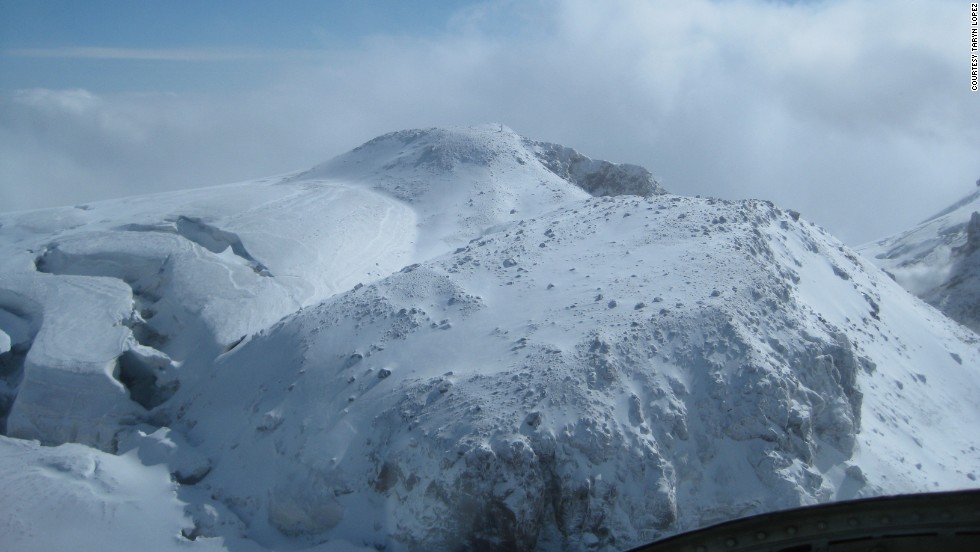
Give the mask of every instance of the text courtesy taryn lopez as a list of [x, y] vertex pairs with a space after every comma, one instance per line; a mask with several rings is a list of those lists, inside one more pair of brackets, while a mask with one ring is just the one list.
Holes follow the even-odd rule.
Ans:
[[978, 8], [979, 4], [975, 2], [971, 4], [971, 23], [970, 27], [971, 31], [971, 90], [975, 92], [978, 91]]

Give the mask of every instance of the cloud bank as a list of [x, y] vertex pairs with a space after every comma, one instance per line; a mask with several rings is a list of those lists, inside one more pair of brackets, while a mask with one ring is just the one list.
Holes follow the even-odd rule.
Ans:
[[595, 157], [647, 166], [672, 192], [733, 198], [765, 198], [799, 211], [848, 242], [856, 244], [907, 227], [967, 193], [980, 173], [979, 96], [969, 90], [968, 4], [954, 0], [826, 1], [789, 3], [758, 0], [668, 2], [632, 0], [602, 2], [570, 1], [486, 3], [457, 12], [439, 37], [373, 36], [349, 48], [322, 51], [318, 60], [305, 56], [249, 87], [188, 94], [76, 90], [22, 90], [0, 99], [0, 210], [15, 210], [227, 182], [306, 168], [384, 132], [403, 128], [501, 122], [530, 137], [562, 143]]

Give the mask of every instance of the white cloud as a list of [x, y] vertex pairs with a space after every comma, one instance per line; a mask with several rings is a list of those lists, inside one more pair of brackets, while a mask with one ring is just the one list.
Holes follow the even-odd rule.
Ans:
[[977, 96], [969, 91], [968, 25], [961, 2], [949, 0], [784, 3], [758, 0], [668, 2], [632, 0], [601, 2], [495, 2], [458, 12], [445, 35], [437, 38], [375, 37], [351, 49], [323, 52], [323, 61], [292, 64], [274, 82], [204, 95], [97, 95], [76, 91], [32, 91], [0, 103], [0, 180], [0, 209], [73, 202], [110, 195], [203, 185], [304, 168], [384, 132], [407, 127], [502, 122], [533, 138], [561, 142], [594, 157], [646, 165], [674, 192], [735, 198], [764, 197], [797, 209], [853, 244], [906, 227], [967, 193], [980, 172]]

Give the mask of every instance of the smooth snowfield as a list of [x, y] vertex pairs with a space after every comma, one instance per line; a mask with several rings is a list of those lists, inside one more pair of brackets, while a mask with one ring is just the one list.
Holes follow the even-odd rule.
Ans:
[[[309, 171], [241, 184], [0, 216], [0, 408], [5, 436], [0, 438], [7, 485], [36, 488], [0, 499], [0, 546], [17, 550], [57, 545], [42, 533], [79, 534], [78, 543], [100, 542], [98, 549], [130, 549], [135, 527], [147, 526], [140, 549], [313, 550], [620, 550], [701, 525], [777, 508], [880, 494], [975, 487], [980, 468], [976, 423], [980, 418], [980, 348], [977, 336], [908, 293], [879, 269], [797, 215], [762, 201], [731, 202], [666, 195], [645, 169], [589, 159], [565, 147], [527, 140], [498, 124], [466, 129], [403, 131], [385, 135]], [[79, 505], [73, 517], [38, 515], [55, 502]], [[51, 478], [51, 462], [70, 466]]]

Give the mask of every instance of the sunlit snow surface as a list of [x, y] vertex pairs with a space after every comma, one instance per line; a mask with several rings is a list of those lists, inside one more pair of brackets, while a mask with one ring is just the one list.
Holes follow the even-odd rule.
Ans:
[[5, 495], [0, 504], [0, 543], [6, 549], [59, 548], [62, 537], [106, 549], [184, 549], [274, 550], [405, 549], [623, 549], [684, 529], [752, 513], [816, 502], [880, 494], [974, 487], [980, 468], [977, 433], [980, 354], [976, 336], [910, 295], [874, 266], [795, 214], [761, 201], [731, 202], [665, 195], [644, 169], [590, 160], [564, 147], [528, 141], [497, 125], [468, 129], [406, 131], [383, 136], [310, 171], [242, 184], [0, 216], [0, 403], [8, 437], [0, 439]]

